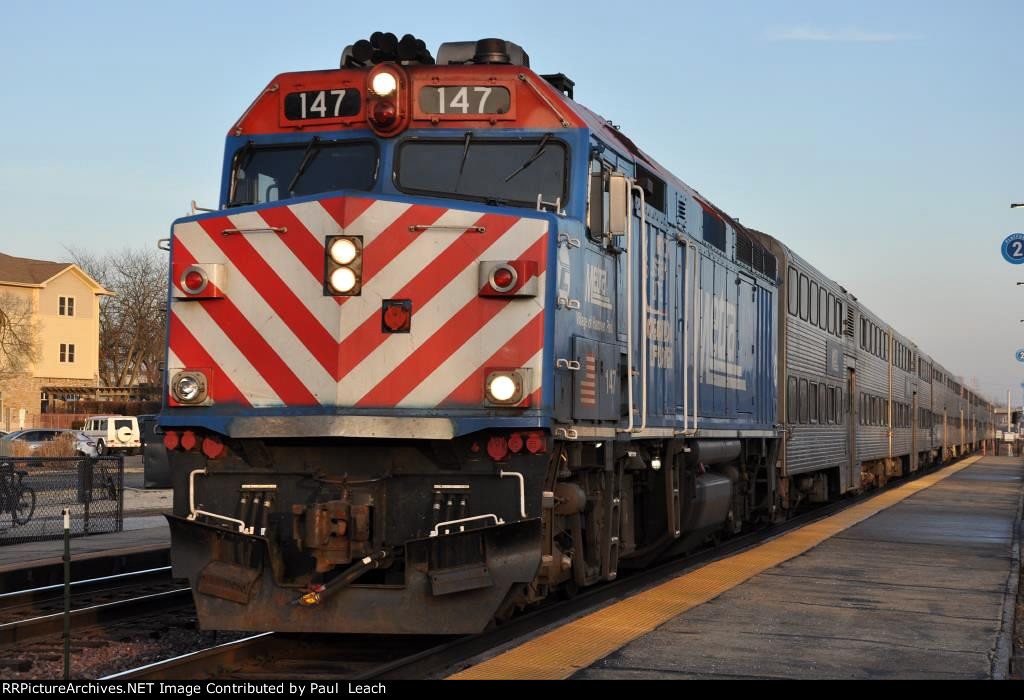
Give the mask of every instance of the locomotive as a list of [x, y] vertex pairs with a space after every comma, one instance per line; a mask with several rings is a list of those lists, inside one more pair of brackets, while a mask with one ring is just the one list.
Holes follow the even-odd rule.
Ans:
[[206, 629], [428, 634], [472, 633], [554, 593], [567, 594], [718, 537], [785, 518], [803, 503], [828, 501], [977, 448], [993, 435], [989, 405], [840, 287], [772, 236], [743, 226], [641, 151], [621, 130], [575, 101], [568, 76], [535, 74], [522, 47], [501, 39], [442, 43], [435, 58], [416, 37], [377, 33], [344, 49], [339, 68], [275, 76], [227, 133], [219, 207], [172, 223], [166, 401], [160, 419], [175, 489], [170, 524], [174, 575], [191, 582], [200, 623]]

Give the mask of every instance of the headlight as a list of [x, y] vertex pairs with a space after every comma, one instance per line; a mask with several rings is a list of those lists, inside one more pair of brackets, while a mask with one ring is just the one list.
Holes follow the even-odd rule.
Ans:
[[356, 284], [356, 278], [355, 274], [350, 268], [344, 267], [340, 267], [333, 271], [330, 276], [329, 282], [333, 290], [340, 293], [346, 293], [352, 290]]
[[325, 241], [325, 276], [324, 295], [345, 295], [350, 296], [359, 295], [361, 290], [363, 241], [361, 236], [328, 236]]
[[358, 252], [356, 245], [350, 239], [344, 238], [338, 238], [332, 242], [329, 253], [332, 260], [339, 265], [348, 265], [354, 260]]
[[386, 71], [382, 71], [373, 77], [371, 87], [374, 93], [382, 97], [392, 94], [397, 88], [397, 80], [393, 74]]
[[177, 393], [180, 398], [186, 402], [194, 400], [199, 394], [200, 389], [199, 384], [193, 377], [187, 376], [179, 378], [176, 388]]
[[485, 394], [487, 403], [502, 405], [517, 405], [521, 403], [527, 394], [527, 383], [524, 377], [525, 370], [499, 370], [488, 373], [485, 380]]
[[176, 374], [171, 381], [171, 390], [176, 402], [188, 404], [195, 404], [203, 402], [207, 397], [207, 384], [205, 374], [195, 371], [184, 371]]
[[516, 385], [513, 379], [506, 375], [498, 375], [492, 379], [488, 389], [492, 398], [499, 402], [507, 402], [515, 396], [516, 390]]

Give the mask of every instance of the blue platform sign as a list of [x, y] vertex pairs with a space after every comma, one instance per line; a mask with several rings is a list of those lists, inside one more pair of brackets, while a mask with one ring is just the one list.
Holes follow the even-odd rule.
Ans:
[[1012, 233], [1003, 242], [1001, 248], [1002, 255], [1007, 262], [1017, 265], [1024, 264], [1024, 233]]
[[[1024, 349], [1018, 349], [1016, 352], [1016, 358], [1018, 362], [1020, 362], [1024, 363]], [[1024, 387], [1024, 384], [1022, 384], [1022, 387]]]

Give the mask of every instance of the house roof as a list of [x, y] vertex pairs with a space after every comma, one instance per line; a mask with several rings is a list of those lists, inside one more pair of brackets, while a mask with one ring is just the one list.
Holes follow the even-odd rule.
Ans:
[[40, 287], [52, 279], [70, 268], [79, 274], [102, 294], [111, 294], [75, 264], [70, 262], [57, 262], [16, 257], [0, 253], [0, 284], [9, 284], [36, 287]]
[[39, 285], [44, 283], [74, 264], [69, 262], [64, 263], [15, 257], [0, 253], [0, 282], [6, 282], [20, 284]]

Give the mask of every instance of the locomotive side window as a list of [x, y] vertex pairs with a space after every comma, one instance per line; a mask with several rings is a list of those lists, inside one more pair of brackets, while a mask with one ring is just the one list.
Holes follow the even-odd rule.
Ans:
[[800, 423], [806, 424], [808, 421], [808, 383], [806, 379], [800, 379], [800, 389], [799, 393], [800, 397], [799, 402], [799, 407]]
[[810, 423], [817, 423], [818, 421], [819, 410], [818, 393], [818, 384], [813, 382], [809, 383], [809, 417]]
[[567, 199], [568, 151], [564, 144], [548, 136], [535, 140], [515, 141], [476, 138], [469, 131], [464, 138], [453, 140], [408, 140], [399, 147], [395, 173], [396, 186], [404, 192], [430, 194], [502, 205], [510, 205], [536, 208], [539, 194], [547, 203], [559, 200], [563, 207]]
[[233, 169], [229, 206], [238, 206], [260, 204], [294, 197], [346, 189], [369, 190], [375, 182], [378, 160], [377, 147], [371, 142], [331, 142], [314, 139], [308, 142], [269, 146], [244, 145], [236, 155]]
[[596, 242], [603, 243], [605, 234], [605, 215], [608, 204], [608, 196], [606, 184], [607, 177], [606, 172], [600, 161], [595, 160], [591, 162], [590, 178], [588, 188], [588, 216], [587, 221], [590, 238]]
[[644, 190], [646, 204], [647, 204], [660, 211], [665, 212], [665, 197], [666, 187], [664, 181], [642, 166], [638, 164], [636, 166], [636, 184]]

